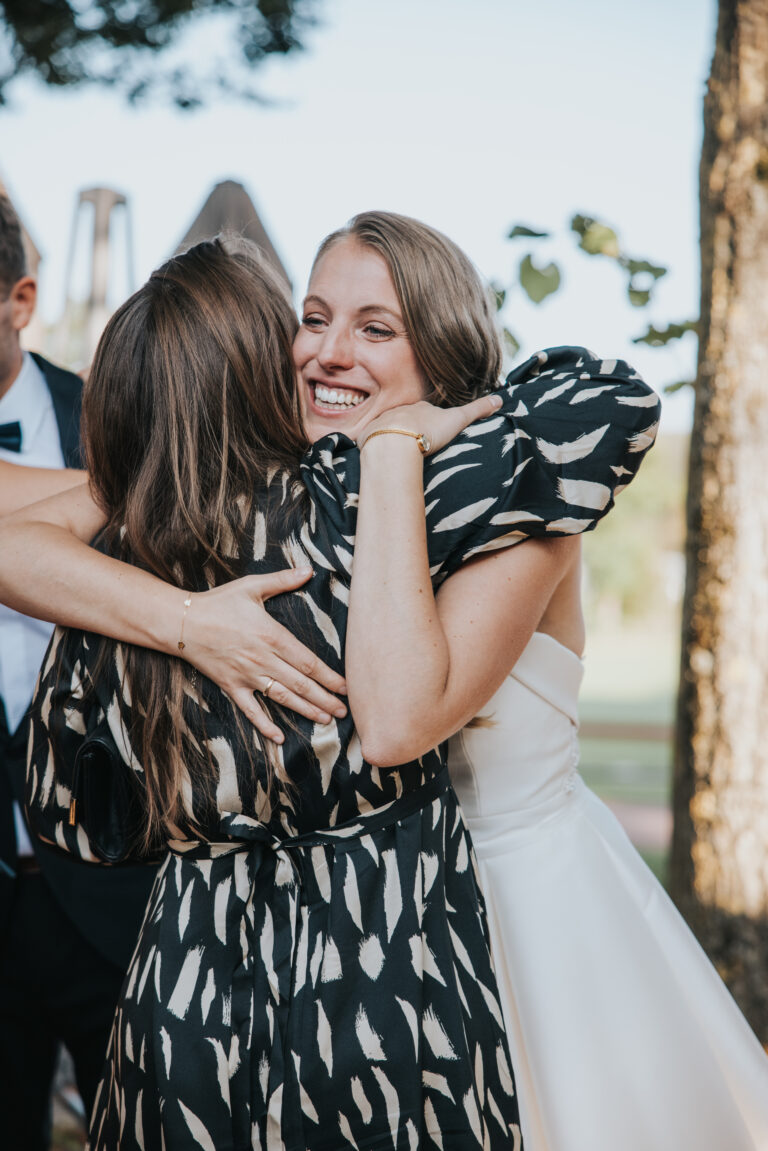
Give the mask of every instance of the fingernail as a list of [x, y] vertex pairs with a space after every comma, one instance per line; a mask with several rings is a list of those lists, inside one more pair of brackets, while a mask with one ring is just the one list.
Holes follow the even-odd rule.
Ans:
[[334, 714], [339, 718], [345, 717], [347, 713], [347, 709], [342, 705], [334, 709]]
[[493, 394], [489, 396], [491, 403], [494, 408], [500, 408], [503, 402], [502, 397], [496, 394]]
[[329, 724], [331, 722], [332, 716], [325, 712], [320, 712], [318, 715], [318, 722], [325, 725]]
[[307, 577], [314, 574], [313, 570], [310, 566], [305, 566], [296, 569], [297, 576]]

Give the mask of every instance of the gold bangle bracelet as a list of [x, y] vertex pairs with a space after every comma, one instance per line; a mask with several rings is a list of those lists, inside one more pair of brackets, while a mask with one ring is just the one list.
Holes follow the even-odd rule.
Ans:
[[183, 638], [184, 632], [184, 626], [188, 609], [191, 605], [192, 601], [191, 595], [187, 595], [184, 601], [184, 609], [181, 622], [180, 634], [177, 646], [180, 652], [184, 650], [186, 645]]
[[377, 436], [389, 434], [398, 434], [407, 436], [415, 439], [422, 454], [425, 455], [430, 451], [431, 445], [431, 441], [427, 435], [404, 429], [396, 428], [383, 428], [376, 430], [368, 435], [363, 441], [359, 449], [361, 451], [369, 440]]

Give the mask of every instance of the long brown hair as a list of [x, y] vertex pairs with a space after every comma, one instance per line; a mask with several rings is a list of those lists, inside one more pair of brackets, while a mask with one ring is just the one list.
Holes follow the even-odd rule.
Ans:
[[[292, 343], [297, 323], [286, 287], [249, 240], [221, 238], [204, 242], [165, 263], [110, 319], [99, 344], [83, 397], [84, 442], [93, 495], [108, 517], [98, 543], [101, 549], [148, 570], [183, 589], [203, 590], [242, 574], [259, 490], [263, 492], [277, 469], [298, 475], [298, 460], [307, 443], [302, 428], [292, 358]], [[178, 659], [105, 640], [99, 658], [100, 666], [115, 658], [122, 674], [124, 696], [130, 700], [131, 728], [126, 734], [144, 769], [149, 813], [146, 844], [158, 841], [162, 832], [192, 818], [188, 790], [210, 796], [215, 778], [210, 752], [184, 721], [192, 690], [190, 669]], [[195, 712], [204, 724], [204, 706]], [[242, 724], [233, 707], [233, 722]]]
[[427, 399], [442, 406], [459, 406], [496, 387], [502, 364], [501, 348], [489, 294], [473, 264], [456, 244], [437, 230], [415, 219], [390, 212], [370, 211], [355, 216], [348, 224], [327, 236], [319, 247], [313, 267], [334, 244], [350, 238], [376, 251], [387, 263], [402, 311], [404, 324], [416, 358], [432, 390]]

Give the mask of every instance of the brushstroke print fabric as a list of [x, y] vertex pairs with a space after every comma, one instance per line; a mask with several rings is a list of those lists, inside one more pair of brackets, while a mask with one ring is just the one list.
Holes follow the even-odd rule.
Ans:
[[[91, 1129], [91, 1149], [246, 1151], [399, 1151], [520, 1148], [517, 1104], [472, 846], [438, 748], [413, 763], [386, 770], [364, 762], [351, 717], [320, 727], [298, 717], [286, 728], [277, 782], [268, 796], [260, 748], [215, 686], [204, 681], [186, 700], [183, 722], [209, 748], [218, 773], [212, 790], [186, 785], [183, 812], [157, 879], [119, 1006]], [[617, 490], [631, 479], [654, 436], [658, 400], [625, 364], [597, 360], [582, 349], [557, 349], [533, 358], [506, 381], [501, 412], [476, 424], [424, 465], [430, 559], [435, 585], [473, 555], [529, 537], [587, 531], [609, 510]], [[301, 466], [307, 496], [300, 519], [286, 514], [282, 538], [268, 538], [261, 512], [255, 517], [252, 554], [243, 558], [243, 570], [255, 574], [309, 561], [316, 575], [302, 592], [270, 601], [270, 611], [331, 666], [342, 670], [359, 482], [359, 457], [352, 441], [335, 434], [315, 443]], [[105, 719], [126, 764], [142, 778], [131, 740], [131, 701], [122, 684], [119, 646], [104, 670], [98, 637], [58, 629], [37, 688], [28, 780], [29, 815], [41, 835], [85, 860], [95, 857], [82, 826], [70, 825], [71, 763], [86, 734]], [[286, 506], [294, 480], [278, 472], [262, 495], [261, 508]]]

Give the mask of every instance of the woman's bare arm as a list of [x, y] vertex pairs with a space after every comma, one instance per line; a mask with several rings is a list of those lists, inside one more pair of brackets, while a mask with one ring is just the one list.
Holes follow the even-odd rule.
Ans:
[[378, 436], [362, 451], [362, 474], [346, 654], [349, 699], [366, 759], [380, 766], [393, 766], [416, 758], [447, 738], [476, 715], [501, 684], [533, 633], [554, 593], [579, 551], [577, 539], [533, 540], [468, 563], [448, 579], [435, 598], [429, 577], [421, 457], [413, 440], [397, 435]]
[[11, 514], [26, 506], [82, 484], [87, 480], [87, 473], [73, 469], [52, 469], [21, 466], [4, 460], [0, 460], [0, 517]]
[[[95, 551], [87, 544], [104, 524], [104, 517], [85, 484], [0, 520], [0, 600], [21, 612], [67, 626], [78, 627], [177, 656], [186, 592], [146, 572]], [[265, 612], [264, 600], [303, 585], [312, 575], [310, 568], [250, 577], [194, 596], [185, 621], [184, 658], [220, 685], [265, 736], [281, 743], [282, 733], [254, 698], [254, 689], [264, 689], [270, 679], [275, 681], [269, 697], [319, 723], [346, 714], [346, 707], [331, 693], [345, 693], [346, 682]]]

